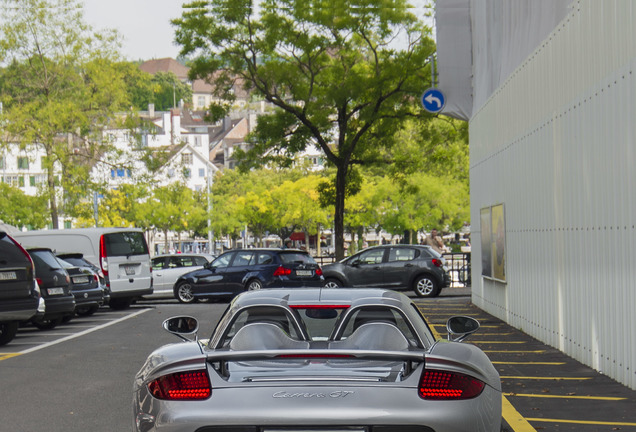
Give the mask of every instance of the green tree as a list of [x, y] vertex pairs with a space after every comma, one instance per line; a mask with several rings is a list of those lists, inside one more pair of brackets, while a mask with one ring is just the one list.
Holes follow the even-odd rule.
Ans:
[[[319, 197], [318, 186], [322, 180], [321, 176], [313, 175], [309, 175], [293, 180], [288, 180], [284, 182], [272, 191], [271, 196], [276, 205], [276, 209], [272, 212], [276, 215], [275, 220], [279, 221], [280, 229], [284, 227], [290, 228], [290, 232], [297, 228], [301, 230], [305, 233], [305, 243], [309, 246], [309, 235], [314, 235], [319, 234], [320, 226], [330, 226], [331, 215], [331, 211], [320, 206], [319, 201]], [[287, 235], [282, 236], [283, 240]]]
[[162, 186], [155, 188], [152, 192], [152, 196], [139, 204], [136, 215], [138, 219], [147, 221], [146, 228], [154, 228], [164, 233], [165, 245], [166, 251], [168, 248], [168, 231], [174, 231], [179, 235], [184, 232], [190, 232], [193, 228], [200, 224], [201, 220], [205, 218], [206, 213], [206, 209], [201, 207], [196, 200], [193, 191], [181, 183], [173, 183], [166, 186]]
[[150, 102], [154, 103], [156, 109], [164, 111], [178, 106], [180, 99], [187, 103], [192, 100], [192, 91], [189, 85], [180, 81], [174, 73], [170, 72], [160, 72], [153, 75], [151, 80], [152, 98]]
[[46, 197], [40, 196], [28, 196], [21, 190], [4, 183], [0, 183], [0, 220], [6, 223], [20, 228], [27, 227], [34, 229], [44, 228], [47, 222], [46, 213]]
[[[215, 93], [227, 102], [211, 111], [222, 116], [233, 100], [232, 85], [239, 78], [247, 88], [279, 108], [274, 113], [260, 118], [254, 140], [253, 156], [264, 155], [280, 160], [302, 151], [310, 144], [318, 145], [336, 169], [335, 183], [334, 220], [337, 259], [344, 256], [343, 244], [345, 197], [351, 166], [365, 162], [368, 149], [379, 146], [390, 147], [403, 119], [420, 112], [416, 101], [430, 79], [426, 60], [434, 51], [434, 42], [429, 38], [430, 30], [411, 13], [406, 1], [349, 0], [335, 4], [322, 1], [271, 0], [260, 2], [258, 11], [253, 1], [218, 0], [192, 2], [181, 19], [175, 20], [177, 42], [182, 45], [182, 54], [197, 56], [190, 65], [193, 76], [204, 78], [215, 75]], [[403, 42], [400, 46], [392, 42], [399, 36]]]
[[[47, 176], [46, 188], [52, 225], [58, 227], [59, 201], [61, 194], [59, 186], [67, 187], [64, 198], [69, 204], [67, 211], [77, 202], [72, 195], [78, 193], [87, 194], [84, 186], [79, 191], [71, 187], [79, 183], [78, 174], [86, 175], [88, 170], [77, 169], [78, 155], [84, 155], [83, 164], [90, 163], [93, 157], [106, 151], [101, 139], [103, 127], [112, 122], [113, 113], [126, 106], [128, 98], [122, 76], [113, 65], [117, 56], [118, 42], [116, 33], [97, 33], [84, 23], [81, 4], [74, 0], [2, 0], [4, 19], [0, 27], [0, 63], [8, 64], [0, 73], [0, 98], [4, 107], [0, 121], [9, 137], [3, 144], [18, 143], [23, 147], [37, 147], [45, 152]], [[57, 185], [53, 168], [59, 163], [62, 170], [62, 185]]]

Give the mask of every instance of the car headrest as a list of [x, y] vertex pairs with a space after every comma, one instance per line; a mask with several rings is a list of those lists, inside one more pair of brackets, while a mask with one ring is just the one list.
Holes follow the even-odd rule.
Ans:
[[232, 339], [229, 345], [229, 349], [237, 351], [256, 350], [302, 349], [308, 349], [309, 343], [305, 341], [298, 341], [291, 338], [278, 326], [272, 323], [253, 323], [246, 325], [237, 331], [236, 335]]
[[383, 322], [372, 322], [361, 325], [346, 339], [341, 341], [335, 341], [330, 343], [329, 347], [333, 349], [352, 349], [375, 350], [402, 351], [407, 350], [409, 346], [408, 341], [401, 331], [395, 326], [389, 323]]

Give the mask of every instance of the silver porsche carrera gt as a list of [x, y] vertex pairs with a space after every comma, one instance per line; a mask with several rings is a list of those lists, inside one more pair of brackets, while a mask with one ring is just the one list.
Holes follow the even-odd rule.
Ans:
[[182, 432], [453, 432], [500, 431], [502, 399], [500, 377], [488, 358], [478, 347], [459, 342], [480, 327], [476, 320], [468, 317], [452, 317], [448, 321], [449, 340], [437, 340], [415, 304], [406, 295], [383, 289], [270, 289], [243, 293], [234, 299], [220, 320], [209, 341], [203, 343], [197, 339], [198, 323], [194, 318], [185, 316], [168, 319], [163, 325], [166, 330], [182, 338], [184, 342], [164, 346], [153, 352], [135, 377], [133, 394], [133, 430], [139, 432], [159, 431]]

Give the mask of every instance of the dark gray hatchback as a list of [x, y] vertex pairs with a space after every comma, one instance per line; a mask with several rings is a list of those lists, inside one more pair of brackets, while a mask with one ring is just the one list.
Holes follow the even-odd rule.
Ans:
[[36, 314], [38, 307], [40, 295], [35, 284], [33, 262], [28, 253], [14, 240], [6, 232], [0, 231], [0, 346], [9, 343], [16, 335], [20, 322], [28, 320]]
[[339, 262], [323, 266], [323, 272], [326, 287], [368, 287], [387, 288], [397, 290], [413, 290], [418, 297], [434, 297], [440, 294], [441, 289], [450, 285], [450, 277], [446, 264], [446, 260], [429, 246], [417, 245], [383, 245], [369, 248]]

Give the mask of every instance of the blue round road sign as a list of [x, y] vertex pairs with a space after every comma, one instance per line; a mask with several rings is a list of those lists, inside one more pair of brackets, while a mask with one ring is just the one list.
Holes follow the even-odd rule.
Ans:
[[436, 113], [440, 112], [443, 108], [445, 104], [445, 98], [443, 94], [439, 89], [435, 88], [428, 88], [423, 94], [421, 98], [421, 102], [425, 110], [426, 110], [432, 113]]

